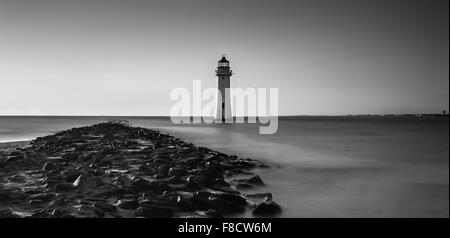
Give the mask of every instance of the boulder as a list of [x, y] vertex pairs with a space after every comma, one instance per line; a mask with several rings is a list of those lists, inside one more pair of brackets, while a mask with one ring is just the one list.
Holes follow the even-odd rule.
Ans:
[[58, 183], [60, 184], [56, 184], [55, 189], [56, 192], [63, 192], [72, 191], [74, 187], [73, 186], [71, 183]]
[[270, 202], [265, 202], [258, 204], [258, 206], [254, 209], [252, 213], [255, 215], [273, 215], [277, 214], [281, 212], [281, 207], [276, 203], [272, 201]]
[[117, 210], [117, 208], [113, 205], [109, 204], [105, 202], [99, 201], [95, 202], [94, 201], [93, 207], [97, 208], [105, 212], [113, 212]]
[[49, 162], [46, 162], [43, 167], [42, 170], [45, 171], [49, 171], [54, 169], [58, 167], [54, 164]]
[[135, 209], [139, 207], [139, 206], [138, 202], [134, 199], [121, 199], [120, 201], [119, 199], [115, 205], [118, 207], [122, 209]]
[[156, 205], [148, 205], [144, 206], [140, 206], [140, 207], [136, 209], [135, 214], [136, 216], [152, 218], [168, 218], [172, 217], [174, 213], [174, 209], [169, 207], [165, 207]]

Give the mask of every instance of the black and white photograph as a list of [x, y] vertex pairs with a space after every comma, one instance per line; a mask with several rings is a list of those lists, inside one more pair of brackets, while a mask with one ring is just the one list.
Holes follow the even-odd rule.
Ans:
[[[273, 232], [277, 225], [269, 222], [289, 218], [445, 218], [449, 217], [449, 0], [245, 0], [0, 0], [0, 218], [170, 218], [167, 222], [176, 222], [174, 232], [212, 234], [227, 231]], [[202, 221], [247, 221], [243, 224], [223, 223], [220, 228], [194, 225], [192, 217]]]

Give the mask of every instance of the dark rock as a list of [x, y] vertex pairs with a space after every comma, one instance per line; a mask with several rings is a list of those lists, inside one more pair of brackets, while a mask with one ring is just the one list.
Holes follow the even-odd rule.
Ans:
[[177, 207], [184, 211], [189, 212], [197, 210], [197, 208], [191, 200], [193, 196], [192, 193], [190, 196], [186, 196], [180, 195], [177, 197]]
[[[258, 202], [264, 201], [270, 202], [269, 196], [251, 196], [243, 197], [235, 188], [247, 189], [264, 184], [259, 176], [255, 176], [242, 180], [231, 180], [232, 188], [224, 176], [238, 173], [253, 174], [247, 171], [260, 164], [252, 160], [239, 158], [184, 142], [180, 139], [155, 131], [142, 128], [136, 128], [117, 122], [96, 124], [92, 126], [71, 129], [52, 135], [35, 139], [29, 146], [11, 153], [0, 153], [0, 172], [5, 175], [4, 182], [13, 182], [7, 185], [13, 189], [0, 188], [0, 203], [22, 210], [40, 208], [34, 211], [32, 217], [119, 217], [127, 211], [115, 209], [135, 209], [136, 216], [151, 217], [220, 217], [224, 214], [244, 211], [246, 207], [255, 207]], [[14, 156], [18, 157], [16, 162], [9, 164], [5, 162], [9, 157], [14, 162]], [[270, 210], [259, 204], [260, 208], [255, 209], [255, 214], [260, 210]], [[107, 203], [113, 198], [120, 199], [113, 205]], [[21, 177], [21, 172], [13, 171], [23, 171], [27, 173], [27, 177]], [[46, 162], [42, 169], [36, 168], [41, 166], [42, 161]], [[9, 216], [11, 211], [4, 211], [5, 216]], [[39, 178], [44, 178], [39, 181], [42, 186], [35, 182]]]
[[186, 185], [193, 188], [197, 188], [206, 187], [212, 185], [212, 183], [211, 179], [209, 179], [203, 176], [199, 176], [193, 175], [192, 176], [188, 176], [186, 180]]
[[39, 199], [33, 199], [29, 201], [29, 204], [32, 205], [42, 204], [44, 201]]
[[257, 194], [252, 194], [244, 195], [248, 198], [263, 199], [266, 201], [271, 201], [272, 199], [272, 194], [270, 193], [255, 193]]
[[237, 189], [252, 189], [253, 187], [252, 185], [245, 183], [238, 183], [236, 186]]
[[51, 212], [51, 216], [52, 215], [59, 218], [70, 218], [74, 217], [70, 214], [70, 210], [63, 208], [57, 208], [55, 209]]
[[28, 195], [21, 192], [9, 190], [10, 189], [6, 189], [4, 190], [0, 190], [0, 201], [5, 202], [11, 201], [14, 200], [23, 200], [27, 198], [28, 196]]
[[7, 163], [17, 161], [24, 158], [23, 157], [22, 155], [16, 155], [14, 156], [9, 156], [6, 160]]
[[58, 197], [60, 198], [57, 198], [50, 202], [49, 203], [48, 205], [51, 207], [56, 206], [61, 206], [66, 204], [67, 202], [68, 201], [64, 198], [62, 197]]
[[134, 191], [135, 192], [139, 192], [147, 190], [151, 188], [151, 183], [149, 181], [139, 178], [137, 178], [132, 181], [131, 187]]
[[133, 199], [122, 199], [117, 202], [116, 205], [117, 206], [122, 209], [135, 209], [139, 207], [139, 205], [137, 201]]
[[9, 176], [8, 181], [18, 183], [25, 183], [26, 181], [26, 180], [23, 176], [17, 175], [15, 175], [10, 177]]
[[167, 179], [168, 184], [169, 183], [174, 184], [181, 184], [185, 182], [179, 177], [177, 176], [173, 176]]
[[170, 168], [168, 172], [168, 176], [173, 176], [178, 177], [182, 176], [186, 174], [186, 170], [182, 168], [177, 167], [173, 167], [171, 168]]
[[42, 209], [43, 210], [39, 209], [40, 210], [35, 210], [31, 216], [29, 217], [32, 218], [51, 218], [52, 216], [49, 212], [49, 211]]
[[19, 218], [20, 216], [13, 213], [12, 210], [8, 209], [0, 209], [0, 218]]
[[82, 173], [77, 170], [73, 170], [75, 171], [64, 171], [63, 173], [64, 179], [66, 182], [73, 183], [81, 174]]
[[43, 167], [42, 170], [47, 171], [53, 170], [54, 169], [58, 167], [54, 164], [49, 162], [46, 162]]
[[38, 193], [40, 194], [36, 194], [30, 195], [31, 200], [32, 199], [36, 199], [44, 201], [48, 201], [52, 199], [55, 195], [56, 194], [50, 193]]
[[55, 189], [56, 192], [61, 192], [72, 191], [73, 189], [73, 185], [70, 183], [59, 183], [61, 184], [56, 184]]
[[93, 207], [98, 208], [105, 212], [113, 212], [117, 210], [115, 206], [107, 203], [105, 202], [98, 201], [93, 204]]
[[265, 202], [261, 203], [253, 210], [253, 214], [256, 215], [274, 215], [281, 212], [281, 207], [276, 203], [272, 201], [273, 202]]
[[209, 197], [209, 199], [207, 201], [208, 204], [214, 209], [224, 214], [228, 214], [232, 213], [243, 212], [245, 209], [244, 204], [244, 206], [238, 203], [230, 201], [217, 197]]
[[24, 193], [30, 195], [42, 193], [42, 190], [38, 189], [32, 189], [24, 191]]
[[241, 196], [236, 194], [224, 193], [218, 193], [220, 194], [216, 194], [217, 197], [226, 201], [234, 203], [243, 207], [246, 206], [247, 202], [246, 199]]
[[197, 157], [190, 157], [188, 158], [180, 160], [185, 164], [190, 165], [199, 165], [203, 160], [203, 158]]
[[247, 180], [247, 183], [257, 185], [264, 185], [264, 183], [261, 178], [257, 175], [256, 175], [252, 177]]
[[220, 213], [220, 212], [215, 210], [209, 209], [211, 210], [208, 210], [202, 213], [205, 215], [210, 218], [223, 218], [223, 217]]
[[77, 153], [66, 153], [68, 154], [64, 154], [62, 157], [63, 160], [68, 161], [73, 161], [77, 159], [79, 158], [77, 157], [79, 157]]
[[158, 167], [158, 171], [157, 176], [162, 177], [166, 177], [168, 174], [168, 170], [169, 172], [170, 166], [168, 165], [164, 164]]
[[159, 193], [170, 190], [170, 186], [164, 183], [154, 182], [150, 182], [146, 180], [142, 179], [135, 179], [132, 183], [131, 188], [136, 192], [148, 191], [159, 192]]
[[212, 181], [212, 182], [214, 186], [224, 187], [228, 187], [231, 185], [225, 181], [225, 180], [221, 178], [217, 178]]
[[213, 186], [212, 189], [214, 189], [214, 190], [223, 192], [227, 193], [240, 194], [240, 192], [228, 186], [224, 187], [226, 186]]
[[250, 178], [246, 179], [236, 179], [235, 181], [242, 183], [254, 185], [264, 185], [264, 183], [261, 178], [257, 175], [255, 175]]
[[136, 209], [135, 214], [137, 216], [152, 218], [169, 218], [173, 216], [174, 212], [175, 212], [173, 208], [154, 205], [148, 205], [146, 206], [140, 206], [140, 207]]

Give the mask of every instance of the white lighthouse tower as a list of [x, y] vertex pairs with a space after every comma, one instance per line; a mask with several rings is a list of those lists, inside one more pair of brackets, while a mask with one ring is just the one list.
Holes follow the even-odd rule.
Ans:
[[230, 79], [232, 72], [229, 65], [229, 61], [223, 56], [218, 62], [218, 66], [215, 72], [218, 79], [218, 90], [220, 94], [217, 101], [218, 101], [216, 120], [220, 121], [223, 123], [232, 119], [231, 107], [230, 98]]

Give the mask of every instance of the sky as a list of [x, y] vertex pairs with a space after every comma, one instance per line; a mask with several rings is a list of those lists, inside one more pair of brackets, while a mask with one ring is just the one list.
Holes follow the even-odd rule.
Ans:
[[329, 115], [407, 113], [436, 113], [449, 109], [449, 4], [447, 0], [299, 0], [261, 1], [209, 0], [205, 1], [167, 0], [162, 1], [74, 0], [0, 0], [0, 115], [116, 115], [161, 116], [168, 115], [175, 102], [170, 100], [171, 90], [181, 87], [192, 90], [193, 80], [201, 80], [203, 88], [218, 87], [214, 71], [218, 61], [224, 52], [230, 60], [233, 73], [230, 84], [236, 88], [278, 88], [279, 115]]

